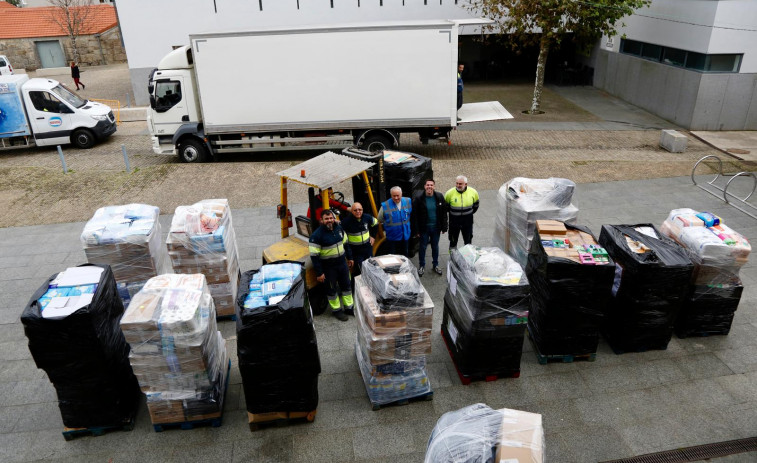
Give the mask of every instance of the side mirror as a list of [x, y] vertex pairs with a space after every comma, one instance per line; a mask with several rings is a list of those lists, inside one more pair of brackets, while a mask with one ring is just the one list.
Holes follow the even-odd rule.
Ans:
[[152, 94], [154, 90], [154, 85], [152, 84], [148, 84], [148, 93]]
[[156, 101], [154, 95], [150, 95], [149, 100], [150, 98], [150, 107], [154, 110], [156, 107]]

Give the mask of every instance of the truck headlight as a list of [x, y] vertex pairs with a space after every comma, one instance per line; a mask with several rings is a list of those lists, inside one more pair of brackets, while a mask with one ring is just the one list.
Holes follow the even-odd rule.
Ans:
[[91, 117], [96, 120], [99, 121], [104, 121], [108, 120], [108, 119], [107, 115], [92, 115]]

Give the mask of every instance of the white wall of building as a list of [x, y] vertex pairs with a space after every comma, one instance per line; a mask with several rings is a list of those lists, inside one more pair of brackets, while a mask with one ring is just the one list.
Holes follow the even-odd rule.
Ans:
[[600, 45], [605, 50], [618, 52], [620, 48], [620, 37], [624, 35], [629, 39], [708, 54], [744, 54], [739, 73], [757, 73], [757, 0], [653, 0], [650, 7], [637, 10], [636, 14], [624, 19], [625, 27], [620, 27], [612, 42], [613, 46], [609, 48], [607, 37], [603, 38]]

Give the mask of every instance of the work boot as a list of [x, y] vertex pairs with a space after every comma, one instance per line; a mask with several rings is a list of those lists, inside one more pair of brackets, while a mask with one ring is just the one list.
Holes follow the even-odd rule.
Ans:
[[422, 277], [424, 275], [425, 269], [424, 267], [419, 267], [418, 269], [418, 273], [419, 277]]
[[344, 313], [349, 316], [354, 316], [354, 308], [347, 308], [343, 309]]
[[442, 269], [437, 266], [436, 265], [433, 269], [434, 272], [439, 275], [442, 275], [443, 273]]
[[333, 311], [333, 316], [337, 318], [338, 320], [342, 321], [346, 321], [348, 320], [348, 316], [345, 314], [344, 310]]

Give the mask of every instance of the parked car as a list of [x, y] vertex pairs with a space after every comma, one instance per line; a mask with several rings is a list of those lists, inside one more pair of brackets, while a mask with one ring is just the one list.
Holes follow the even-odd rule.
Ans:
[[9, 60], [8, 59], [5, 55], [0, 55], [0, 75], [9, 75], [13, 74], [13, 70]]

